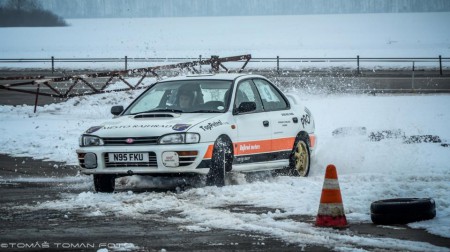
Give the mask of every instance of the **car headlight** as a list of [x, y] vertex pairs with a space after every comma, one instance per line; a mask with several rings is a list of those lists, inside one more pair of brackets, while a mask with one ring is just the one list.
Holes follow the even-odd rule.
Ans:
[[83, 135], [80, 137], [80, 141], [79, 143], [80, 147], [93, 146], [97, 146], [104, 145], [104, 143], [102, 139], [96, 136], [87, 135]]
[[194, 143], [198, 143], [200, 140], [200, 135], [197, 133], [176, 133], [174, 134], [169, 134], [164, 136], [159, 139], [159, 144], [181, 144], [188, 143], [186, 144]]

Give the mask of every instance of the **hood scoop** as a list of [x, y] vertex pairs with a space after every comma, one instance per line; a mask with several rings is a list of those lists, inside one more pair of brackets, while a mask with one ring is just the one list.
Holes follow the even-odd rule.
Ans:
[[134, 119], [151, 118], [171, 118], [175, 117], [171, 114], [162, 114], [158, 113], [156, 114], [142, 114], [134, 116]]

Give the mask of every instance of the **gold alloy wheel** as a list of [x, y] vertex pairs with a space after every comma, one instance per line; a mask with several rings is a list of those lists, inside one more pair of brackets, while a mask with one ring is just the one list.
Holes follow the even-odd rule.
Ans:
[[309, 165], [309, 161], [308, 150], [305, 142], [303, 141], [299, 141], [296, 146], [294, 154], [295, 164], [295, 168], [298, 173], [298, 175], [303, 177], [307, 175]]

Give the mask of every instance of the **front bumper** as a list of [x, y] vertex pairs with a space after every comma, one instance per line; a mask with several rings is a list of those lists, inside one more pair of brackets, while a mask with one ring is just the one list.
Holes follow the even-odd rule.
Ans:
[[[162, 145], [147, 145], [125, 146], [100, 146], [82, 147], [76, 150], [80, 165], [81, 173], [86, 174], [106, 174], [127, 175], [176, 174], [178, 173], [205, 174], [209, 173], [209, 159], [204, 157], [212, 143], [199, 143], [196, 144]], [[153, 161], [148, 163], [114, 163], [108, 162], [108, 153], [149, 153]], [[176, 152], [180, 154], [180, 160], [190, 160], [188, 161], [180, 162], [180, 166], [174, 167], [168, 167], [164, 165], [162, 158], [163, 152]], [[96, 157], [96, 168], [86, 168], [84, 162], [84, 158], [87, 153], [93, 153]], [[183, 156], [186, 152], [189, 156]], [[196, 152], [196, 155], [191, 154]]]

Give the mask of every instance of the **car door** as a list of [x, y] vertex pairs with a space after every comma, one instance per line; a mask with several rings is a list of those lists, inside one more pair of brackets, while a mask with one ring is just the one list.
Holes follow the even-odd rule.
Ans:
[[271, 156], [272, 160], [287, 159], [293, 147], [298, 128], [298, 118], [296, 119], [294, 114], [290, 109], [289, 103], [282, 93], [272, 84], [266, 80], [255, 78], [253, 80], [260, 95], [265, 113], [267, 118], [270, 118], [271, 130]]
[[[271, 148], [271, 139], [272, 130], [269, 120], [263, 111], [263, 107], [257, 90], [254, 84], [251, 80], [242, 80], [237, 86], [234, 101], [234, 108], [233, 113], [235, 118], [237, 133], [237, 140], [234, 145], [234, 150], [235, 158], [234, 163], [239, 164], [259, 162], [267, 161], [267, 157], [264, 153], [270, 152]], [[236, 111], [243, 102], [256, 102], [256, 109], [253, 111], [241, 113]]]

